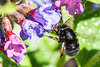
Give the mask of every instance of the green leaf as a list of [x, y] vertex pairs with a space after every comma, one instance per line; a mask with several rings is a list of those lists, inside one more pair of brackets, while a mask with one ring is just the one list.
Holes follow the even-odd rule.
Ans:
[[13, 66], [14, 67], [18, 67], [18, 66], [15, 62], [10, 60], [10, 58], [8, 58], [3, 52], [1, 53], [0, 51], [0, 62], [1, 62], [3, 67], [9, 67]]
[[100, 4], [100, 0], [87, 0], [91, 2]]
[[[99, 62], [98, 61], [100, 61], [100, 50], [96, 50], [95, 48], [94, 50], [87, 50], [86, 48], [84, 48], [79, 52], [79, 54], [76, 56], [76, 59], [78, 63], [78, 66], [80, 66], [80, 67], [92, 67], [94, 65]], [[98, 66], [95, 66], [95, 67], [98, 67]], [[100, 62], [99, 63], [100, 63]]]
[[[100, 19], [99, 21], [100, 17], [91, 17], [93, 18], [85, 19], [80, 21], [77, 26], [76, 31], [80, 36], [78, 36], [78, 38], [80, 46], [80, 51], [78, 55], [77, 54], [76, 59], [78, 63], [81, 67], [91, 67], [97, 62], [100, 60], [99, 55], [100, 57], [100, 44], [99, 46], [100, 42], [100, 37], [99, 39], [100, 35]], [[98, 56], [98, 60], [97, 58]], [[99, 67], [98, 65], [97, 67]]]
[[72, 15], [68, 14], [66, 11], [65, 6], [61, 7], [61, 10], [63, 22], [64, 22], [68, 21], [66, 20], [72, 17]]
[[[95, 63], [92, 67], [96, 67], [100, 66], [100, 59], [99, 61]], [[97, 58], [98, 58], [98, 57], [97, 56]]]
[[[100, 50], [99, 53], [98, 53], [87, 62], [84, 67], [92, 67], [93, 65], [94, 64], [98, 61], [100, 60]], [[93, 54], [93, 53], [92, 52], [92, 54]]]
[[[100, 38], [99, 37], [100, 37], [100, 30], [99, 29], [100, 29], [100, 17], [94, 17], [90, 19], [85, 20], [81, 21], [78, 23], [78, 27], [76, 28], [76, 32], [81, 35], [80, 36], [79, 39], [83, 39], [83, 40], [81, 41], [82, 43], [86, 43], [86, 42], [89, 43], [90, 42], [90, 44], [93, 44], [92, 46], [89, 46], [89, 47], [85, 47], [89, 49], [96, 48], [97, 49], [97, 48], [100, 49], [98, 46], [99, 46], [99, 41], [100, 41]], [[98, 45], [97, 47], [96, 45]], [[94, 47], [95, 44], [95, 47]], [[87, 45], [89, 45], [87, 44]], [[84, 39], [83, 38], [84, 38]], [[95, 43], [94, 42], [95, 42]], [[84, 44], [83, 44], [84, 45]]]
[[0, 14], [11, 14], [17, 10], [17, 7], [12, 3], [6, 3], [4, 6], [0, 7]]

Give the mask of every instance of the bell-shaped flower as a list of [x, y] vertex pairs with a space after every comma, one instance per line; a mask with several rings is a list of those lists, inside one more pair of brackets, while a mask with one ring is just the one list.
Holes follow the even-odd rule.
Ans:
[[42, 6], [43, 4], [50, 3], [53, 1], [51, 0], [31, 0], [39, 6]]
[[80, 3], [83, 1], [79, 0], [56, 0], [55, 4], [58, 8], [59, 7], [66, 5], [66, 10], [70, 15], [74, 15], [78, 13], [83, 13], [84, 9], [83, 5]]
[[26, 45], [22, 42], [20, 40], [14, 33], [10, 31], [6, 31], [7, 36], [5, 40], [4, 49], [5, 52], [7, 56], [14, 60], [16, 63], [20, 65], [21, 60], [25, 57], [27, 51], [26, 50]]
[[60, 20], [60, 16], [58, 12], [54, 10], [56, 9], [54, 8], [56, 8], [54, 3], [47, 3], [45, 4], [44, 4], [40, 7], [36, 9], [29, 12], [29, 13], [33, 18], [34, 20], [38, 22], [38, 23], [42, 25], [42, 26], [45, 30], [49, 30], [52, 29], [52, 25], [57, 24]]
[[22, 30], [20, 33], [20, 38], [21, 36], [22, 40], [25, 40], [29, 37], [30, 42], [34, 44], [36, 44], [36, 43], [39, 39], [39, 38], [43, 36], [45, 32], [43, 28], [36, 22], [28, 19], [26, 19], [22, 22], [21, 26]]

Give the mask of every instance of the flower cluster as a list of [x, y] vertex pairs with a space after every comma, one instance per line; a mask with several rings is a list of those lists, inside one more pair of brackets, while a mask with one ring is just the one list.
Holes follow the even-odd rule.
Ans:
[[66, 5], [66, 10], [69, 14], [74, 15], [78, 13], [83, 13], [84, 9], [84, 8], [81, 3], [83, 1], [79, 0], [56, 0], [55, 4], [58, 8], [59, 7]]
[[32, 21], [28, 19], [26, 19], [22, 22], [21, 26], [22, 30], [20, 33], [20, 37], [21, 35], [22, 40], [25, 40], [29, 37], [30, 42], [34, 44], [36, 44], [37, 40], [44, 35], [45, 32], [44, 29], [39, 25], [40, 24], [35, 21]]
[[14, 33], [10, 31], [6, 31], [7, 35], [6, 40], [5, 38], [4, 51], [6, 52], [7, 56], [11, 58], [15, 61], [20, 65], [20, 61], [24, 58], [27, 51], [26, 52], [26, 47], [24, 43], [20, 41], [20, 40]]
[[[20, 4], [16, 5], [18, 9], [17, 11], [12, 14], [9, 15], [9, 16], [15, 23], [19, 24], [21, 28], [20, 35], [20, 36], [23, 41], [28, 39], [29, 37], [29, 41], [34, 44], [36, 44], [40, 37], [41, 39], [42, 35], [43, 37], [46, 31], [47, 32], [52, 31], [53, 27], [57, 27], [60, 20], [61, 16], [60, 12], [58, 12], [56, 7], [57, 7], [61, 8], [59, 7], [66, 5], [66, 10], [70, 15], [74, 15], [78, 13], [82, 13], [84, 10], [84, 9], [81, 3], [83, 1], [79, 0], [56, 0], [56, 2], [53, 2], [53, 0], [32, 0], [33, 2], [31, 3], [34, 3], [38, 5], [38, 8], [33, 9], [32, 7], [31, 9], [32, 6], [24, 4]], [[18, 38], [16, 34], [12, 32], [13, 27], [11, 22], [13, 22], [6, 16], [8, 15], [4, 15], [4, 17], [2, 19], [2, 29], [1, 28], [0, 29], [0, 50], [2, 50], [6, 55], [12, 59], [18, 64], [20, 65], [21, 60], [25, 57], [27, 50], [25, 49], [29, 46], [27, 45], [26, 45]], [[3, 29], [5, 31], [3, 32], [7, 34], [4, 37], [2, 30]]]
[[[26, 47], [29, 45], [26, 45], [18, 38], [16, 34], [12, 32], [12, 26], [9, 19], [8, 19], [6, 15], [4, 15], [2, 23], [2, 27], [5, 31], [6, 35], [6, 37], [4, 37], [2, 29], [0, 29], [0, 50], [1, 50], [9, 57], [15, 61], [16, 61], [16, 63], [20, 65], [20, 61], [25, 57], [27, 50], [26, 52]], [[4, 42], [5, 42], [5, 43], [4, 44]]]

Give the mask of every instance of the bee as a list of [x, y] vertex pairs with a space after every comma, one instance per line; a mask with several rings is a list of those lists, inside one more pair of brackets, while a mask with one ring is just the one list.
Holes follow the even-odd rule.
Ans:
[[78, 39], [77, 40], [76, 35], [74, 31], [65, 23], [61, 24], [59, 24], [56, 31], [54, 28], [55, 33], [60, 36], [59, 37], [59, 38], [51, 36], [48, 36], [48, 37], [58, 41], [60, 43], [62, 43], [60, 50], [61, 54], [61, 58], [63, 56], [63, 52], [65, 52], [66, 55], [73, 56], [77, 54], [79, 50], [79, 46]]

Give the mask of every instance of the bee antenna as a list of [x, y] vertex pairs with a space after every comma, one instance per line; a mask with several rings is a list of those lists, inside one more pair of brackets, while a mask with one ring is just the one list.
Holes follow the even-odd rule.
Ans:
[[64, 23], [63, 21], [64, 25], [66, 23], [67, 24], [74, 18], [72, 17], [68, 18]]

